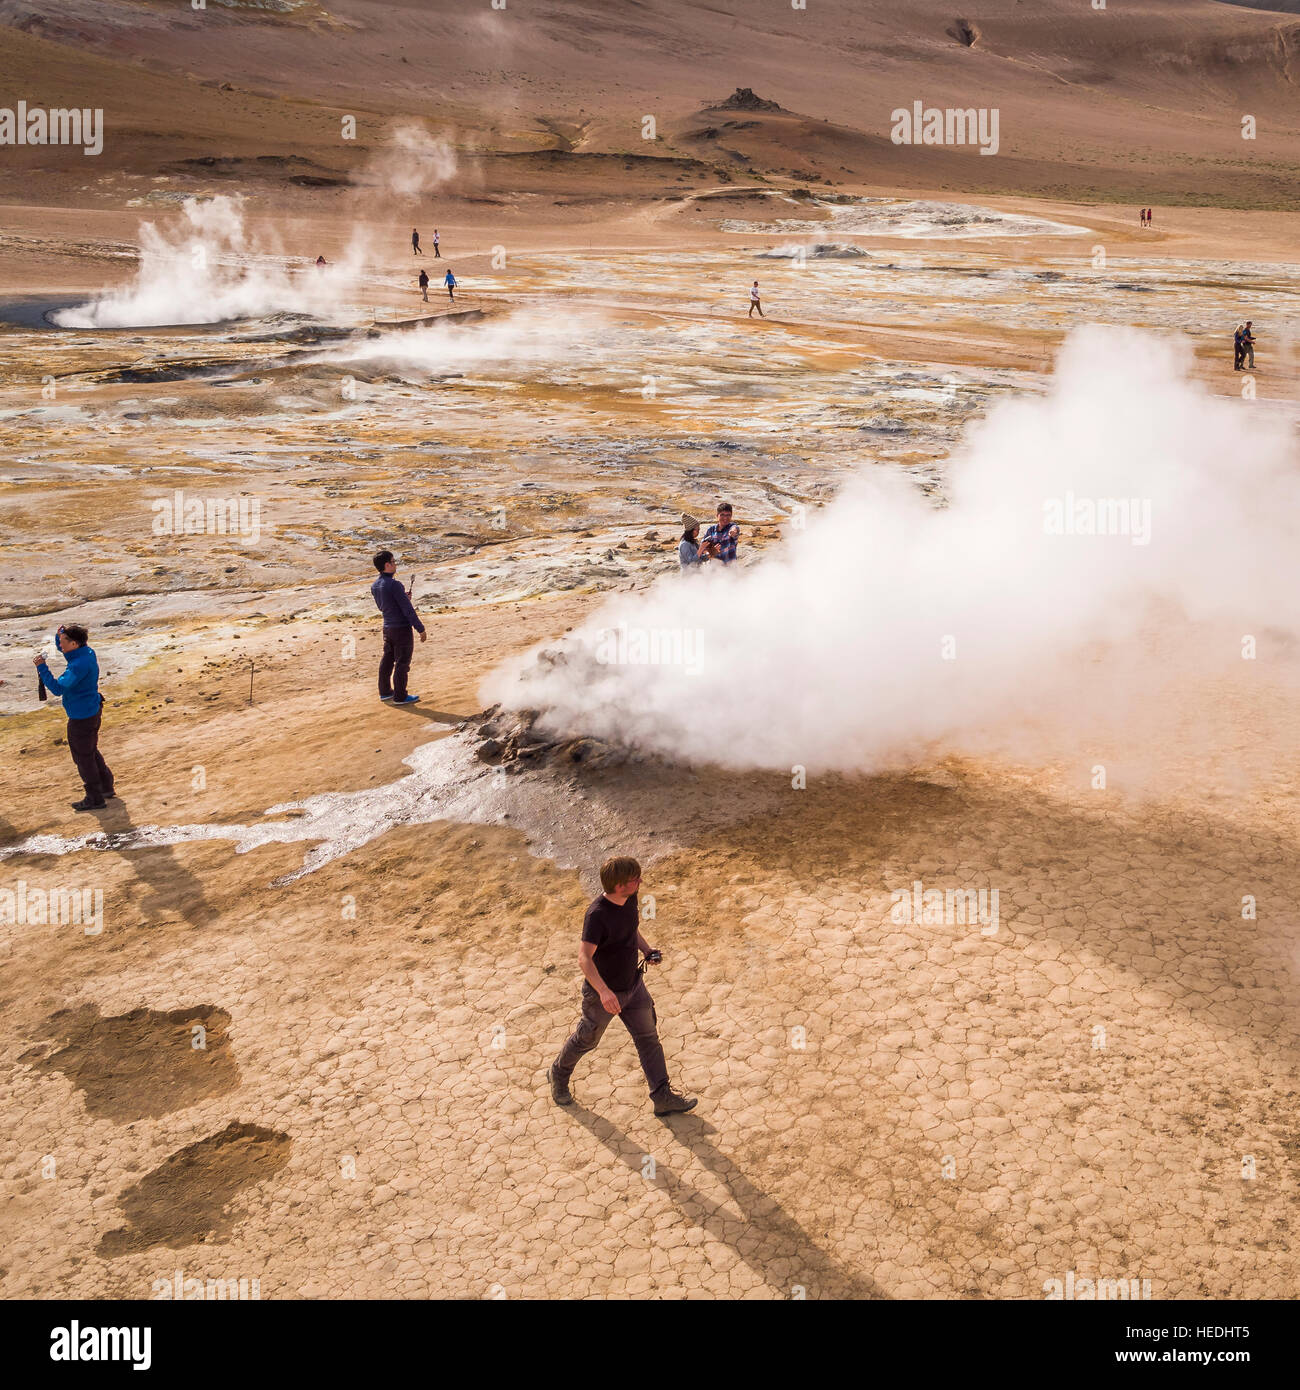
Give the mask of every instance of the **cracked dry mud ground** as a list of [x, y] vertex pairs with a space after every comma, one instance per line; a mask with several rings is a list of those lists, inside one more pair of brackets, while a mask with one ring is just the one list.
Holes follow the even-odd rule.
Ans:
[[[696, 1112], [664, 1123], [651, 1115], [631, 1044], [617, 1026], [574, 1074], [575, 1107], [553, 1107], [542, 1074], [576, 1017], [576, 934], [592, 880], [535, 856], [508, 825], [402, 827], [294, 882], [269, 886], [301, 860], [301, 846], [276, 844], [238, 857], [225, 842], [26, 860], [25, 878], [103, 887], [105, 931], [33, 926], [7, 937], [1, 1042], [7, 1093], [4, 1296], [148, 1297], [155, 1278], [260, 1278], [262, 1297], [792, 1297], [1041, 1297], [1044, 1280], [1079, 1275], [1150, 1279], [1153, 1297], [1290, 1296], [1297, 1271], [1288, 1231], [1296, 1197], [1296, 797], [1292, 757], [1241, 795], [1210, 794], [1202, 758], [1172, 746], [1161, 798], [1089, 792], [1078, 768], [1017, 769], [969, 760], [930, 774], [815, 779], [800, 793], [779, 778], [727, 777], [726, 789], [764, 809], [723, 827], [698, 826], [647, 869], [648, 937], [666, 953], [652, 984], [673, 1077], [701, 1099]], [[294, 675], [271, 668], [262, 706], [204, 708], [107, 728], [131, 823], [240, 818], [277, 797], [392, 780], [405, 753], [439, 725], [376, 705], [366, 668], [337, 679], [337, 635], [322, 624], [300, 639]], [[438, 617], [420, 676], [449, 714], [471, 713], [476, 679], [518, 621], [507, 612]], [[999, 929], [892, 922], [890, 892], [914, 882], [999, 888]], [[73, 826], [29, 778], [3, 830]], [[209, 792], [188, 792], [185, 720], [209, 759]], [[138, 1075], [147, 1058], [150, 1085], [105, 1106], [105, 1077]], [[558, 633], [583, 603], [569, 596], [532, 616]], [[1294, 748], [1294, 720], [1282, 700], [1266, 714]], [[210, 1050], [196, 1063], [191, 1029], [206, 1020]], [[58, 775], [64, 750], [49, 745], [39, 756]]]

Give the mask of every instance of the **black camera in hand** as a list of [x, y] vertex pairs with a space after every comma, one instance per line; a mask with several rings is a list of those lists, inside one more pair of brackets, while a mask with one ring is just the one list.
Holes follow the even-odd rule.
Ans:
[[656, 949], [652, 949], [646, 953], [646, 958], [649, 963], [658, 964], [662, 962], [663, 957], [662, 952]]

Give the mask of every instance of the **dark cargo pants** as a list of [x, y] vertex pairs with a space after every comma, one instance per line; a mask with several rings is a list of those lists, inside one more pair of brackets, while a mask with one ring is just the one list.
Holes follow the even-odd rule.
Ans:
[[[657, 1017], [651, 996], [643, 980], [639, 979], [630, 991], [616, 992], [621, 1008], [620, 1018], [634, 1041], [651, 1095], [666, 1087], [668, 1081], [666, 1061], [657, 1033]], [[584, 979], [581, 998], [582, 1013], [576, 1028], [564, 1045], [554, 1064], [554, 1071], [558, 1079], [567, 1081], [578, 1060], [597, 1046], [615, 1015], [606, 1012], [594, 987]]]
[[385, 698], [391, 696], [398, 701], [404, 700], [408, 693], [407, 682], [413, 653], [414, 631], [411, 627], [385, 627], [383, 629], [383, 652], [378, 672], [379, 694]]
[[86, 794], [93, 801], [113, 794], [114, 780], [112, 773], [98, 749], [98, 740], [102, 715], [96, 714], [91, 717], [67, 720], [66, 736], [70, 753], [84, 786]]

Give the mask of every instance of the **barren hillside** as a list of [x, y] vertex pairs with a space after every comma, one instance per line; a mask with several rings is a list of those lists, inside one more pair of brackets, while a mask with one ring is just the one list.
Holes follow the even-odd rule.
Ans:
[[[705, 6], [681, 0], [623, 0], [603, 6], [569, 0], [497, 10], [445, 0], [284, 0], [277, 11], [236, 0], [213, 0], [202, 12], [161, 0], [64, 0], [54, 11], [31, 0], [0, 0], [0, 22], [8, 26], [0, 70], [6, 90], [33, 104], [103, 107], [105, 150], [91, 166], [77, 149], [6, 148], [0, 196], [19, 201], [28, 170], [47, 170], [71, 202], [107, 188], [115, 176], [183, 179], [186, 159], [270, 157], [256, 175], [319, 190], [341, 185], [399, 117], [418, 119], [482, 154], [475, 174], [490, 191], [517, 191], [542, 166], [549, 180], [580, 187], [594, 156], [631, 155], [625, 170], [633, 197], [688, 181], [773, 176], [1069, 197], [1272, 207], [1294, 207], [1300, 181], [1293, 151], [1300, 124], [1300, 19], [1211, 0], [1146, 0], [1095, 10], [1074, 0], [987, 0], [969, 11], [954, 0], [820, 0], [806, 11], [727, 0]], [[917, 103], [998, 111], [998, 153], [891, 143], [892, 111]], [[780, 106], [719, 130], [702, 108], [745, 86]], [[357, 117], [356, 139], [342, 137], [342, 116]], [[1241, 138], [1246, 115], [1258, 119], [1256, 138]], [[646, 116], [655, 118], [654, 140], [644, 138]]]

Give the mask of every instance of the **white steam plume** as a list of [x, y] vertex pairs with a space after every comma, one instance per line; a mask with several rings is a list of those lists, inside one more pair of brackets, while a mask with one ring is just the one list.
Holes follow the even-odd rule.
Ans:
[[297, 258], [289, 258], [263, 238], [253, 238], [246, 227], [243, 198], [220, 196], [210, 200], [186, 199], [180, 221], [164, 228], [147, 221], [140, 227], [141, 257], [133, 282], [96, 300], [50, 315], [59, 327], [108, 328], [215, 323], [291, 311], [329, 318], [344, 308], [344, 295], [355, 289], [364, 247], [357, 241], [349, 248], [342, 263], [316, 268], [310, 246]]
[[468, 327], [435, 323], [411, 329], [393, 330], [322, 351], [313, 361], [341, 364], [385, 364], [437, 374], [448, 371], [510, 369], [529, 363], [553, 364], [594, 340], [605, 322], [597, 315], [578, 312], [558, 317], [538, 310], [524, 309]]
[[422, 126], [408, 123], [397, 127], [390, 134], [387, 147], [369, 161], [355, 178], [358, 184], [395, 197], [415, 197], [433, 192], [456, 176], [458, 165], [455, 149], [447, 136], [432, 134]]
[[[1161, 719], [1158, 692], [1245, 672], [1241, 639], [1255, 635], [1263, 655], [1290, 654], [1290, 634], [1300, 633], [1300, 476], [1292, 431], [1260, 404], [1214, 399], [1187, 379], [1185, 348], [1154, 336], [1090, 326], [1070, 335], [1048, 394], [1003, 401], [972, 429], [950, 465], [947, 507], [936, 508], [897, 472], [865, 472], [753, 569], [674, 576], [640, 593], [620, 595], [559, 647], [560, 661], [529, 656], [497, 670], [483, 685], [485, 702], [542, 710], [546, 730], [610, 738], [671, 757], [738, 768], [879, 770], [929, 752], [1025, 747], [1042, 752], [1042, 731], [1061, 749], [1077, 747], [1083, 724], [1121, 729], [1141, 701], [1147, 721]], [[1059, 534], [1053, 527], [1084, 527], [1089, 502], [1125, 534]], [[708, 512], [706, 499], [683, 497], [684, 509]]]

